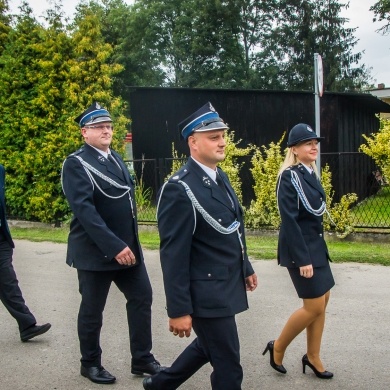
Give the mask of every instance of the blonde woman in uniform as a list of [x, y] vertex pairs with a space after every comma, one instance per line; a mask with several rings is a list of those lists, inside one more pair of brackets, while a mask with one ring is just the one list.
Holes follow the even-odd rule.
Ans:
[[323, 379], [330, 379], [334, 374], [326, 370], [320, 357], [320, 350], [325, 320], [325, 311], [329, 300], [330, 290], [335, 284], [329, 264], [330, 259], [324, 237], [322, 215], [326, 211], [325, 198], [325, 193], [319, 180], [315, 163], [318, 153], [318, 144], [321, 139], [307, 124], [299, 123], [291, 129], [288, 139], [288, 149], [285, 159], [278, 176], [277, 191], [278, 206], [281, 217], [281, 223], [278, 246], [278, 264], [287, 268], [298, 295], [303, 301], [303, 306], [292, 314], [289, 318], [278, 338], [269, 342], [266, 347], [263, 354], [270, 353], [270, 365], [277, 371], [284, 374], [288, 372], [283, 365], [283, 359], [287, 348], [297, 335], [306, 329], [307, 343], [307, 350], [302, 359], [303, 374], [308, 365], [317, 377]]

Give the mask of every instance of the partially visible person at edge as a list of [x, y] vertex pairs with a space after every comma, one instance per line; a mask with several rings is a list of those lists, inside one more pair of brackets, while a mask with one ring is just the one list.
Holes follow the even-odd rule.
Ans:
[[0, 165], [0, 298], [5, 307], [18, 324], [21, 341], [25, 342], [37, 336], [44, 334], [51, 328], [51, 324], [47, 323], [42, 325], [37, 325], [35, 318], [27, 306], [23, 297], [12, 262], [13, 260], [13, 253], [14, 243], [12, 239], [7, 220], [6, 215], [5, 184], [5, 169], [3, 165]]
[[113, 134], [113, 125], [110, 113], [96, 102], [74, 120], [79, 124], [85, 143], [79, 150], [69, 155], [64, 162], [62, 170], [62, 182], [63, 190], [73, 213], [68, 240], [67, 255], [67, 264], [77, 269], [81, 299], [78, 317], [78, 331], [81, 355], [81, 375], [96, 383], [105, 384], [112, 383], [117, 379], [102, 367], [102, 350], [100, 344], [100, 334], [102, 326], [103, 312], [111, 283], [114, 282], [126, 299], [126, 307], [130, 341], [131, 363], [131, 373], [136, 375], [155, 374], [162, 368], [151, 352], [152, 346], [151, 321], [152, 290], [146, 268], [138, 235], [137, 215], [134, 200], [134, 183], [120, 155], [110, 148]]
[[330, 294], [330, 290], [335, 284], [329, 264], [330, 259], [324, 238], [323, 215], [326, 211], [325, 194], [319, 179], [315, 163], [318, 153], [318, 144], [322, 138], [317, 136], [309, 125], [301, 123], [292, 128], [288, 137], [288, 150], [278, 176], [277, 189], [277, 198], [281, 221], [278, 246], [278, 263], [287, 268], [298, 295], [303, 301], [303, 306], [291, 315], [278, 338], [268, 343], [262, 355], [269, 351], [270, 355], [270, 365], [279, 372], [285, 375], [287, 371], [283, 364], [283, 359], [287, 348], [297, 335], [306, 329], [307, 343], [307, 350], [302, 359], [303, 374], [308, 365], [319, 379], [331, 379], [334, 375], [325, 369], [320, 356], [320, 350], [325, 320], [325, 313]]
[[176, 389], [207, 363], [212, 364], [211, 387], [215, 390], [241, 390], [243, 371], [240, 362], [239, 338], [235, 318], [236, 314], [248, 309], [247, 290], [252, 291], [257, 287], [257, 277], [247, 257], [242, 209], [226, 174], [216, 165], [225, 159], [225, 131], [228, 127], [218, 115], [211, 104], [207, 103], [192, 115], [179, 124], [179, 131], [190, 147], [190, 157], [187, 163], [169, 179], [160, 191], [157, 215], [160, 238], [160, 255], [169, 321], [169, 330], [174, 336], [189, 337], [193, 328], [197, 336], [178, 357], [171, 367], [143, 381], [144, 389], [154, 389], [167, 390]]

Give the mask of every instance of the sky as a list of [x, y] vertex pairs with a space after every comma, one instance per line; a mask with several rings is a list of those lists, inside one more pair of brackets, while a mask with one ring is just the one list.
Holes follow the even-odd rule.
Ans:
[[[353, 52], [359, 52], [364, 51], [361, 63], [372, 69], [371, 74], [375, 86], [381, 83], [385, 84], [386, 88], [390, 88], [390, 35], [384, 36], [375, 31], [384, 24], [371, 21], [375, 15], [368, 9], [378, 0], [350, 0], [350, 6], [347, 10], [343, 10], [342, 16], [350, 20], [344, 27], [359, 27], [354, 35], [359, 40], [357, 45], [354, 47]], [[50, 8], [50, 0], [27, 0], [37, 18], [44, 13], [46, 9]], [[79, 0], [63, 0], [63, 9], [66, 15], [72, 17]], [[10, 10], [16, 13], [19, 6], [23, 0], [9, 0]], [[125, 2], [131, 4], [133, 0], [125, 0]]]

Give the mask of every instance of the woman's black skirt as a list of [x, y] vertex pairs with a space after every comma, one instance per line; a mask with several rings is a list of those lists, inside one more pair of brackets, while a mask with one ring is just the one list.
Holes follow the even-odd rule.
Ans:
[[333, 287], [335, 283], [331, 270], [329, 263], [328, 265], [323, 267], [315, 268], [313, 270], [313, 278], [307, 278], [300, 276], [300, 268], [288, 268], [289, 273], [295, 288], [299, 297], [306, 299], [313, 298], [317, 298], [323, 295]]

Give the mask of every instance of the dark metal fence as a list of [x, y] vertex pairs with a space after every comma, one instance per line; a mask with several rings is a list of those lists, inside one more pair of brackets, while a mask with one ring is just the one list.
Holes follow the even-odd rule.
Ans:
[[[390, 229], [390, 186], [383, 178], [380, 171], [371, 158], [362, 153], [321, 153], [321, 166], [329, 165], [332, 176], [332, 185], [335, 192], [333, 201], [338, 202], [342, 196], [348, 193], [357, 193], [358, 200], [352, 211], [353, 225], [357, 228], [369, 228]], [[157, 194], [165, 179], [172, 171], [173, 158], [162, 158], [160, 159], [147, 159], [126, 161], [131, 172], [138, 186], [136, 193], [136, 198], [139, 222], [146, 223], [156, 223], [156, 214]], [[243, 204], [248, 207], [254, 197], [253, 188], [253, 180], [250, 170], [250, 156], [246, 156], [239, 162], [243, 164], [240, 174], [242, 184]]]
[[363, 153], [352, 152], [346, 153], [321, 153], [321, 164], [323, 168], [328, 163], [332, 176], [332, 185], [335, 192], [334, 201], [338, 202], [343, 194], [354, 193], [358, 196], [357, 202], [352, 209], [352, 217], [354, 228], [373, 228], [390, 229], [390, 188], [388, 184], [384, 179], [379, 169], [371, 158]]

